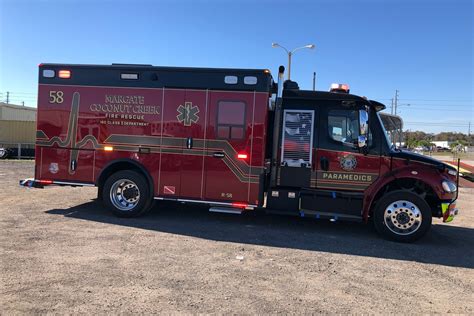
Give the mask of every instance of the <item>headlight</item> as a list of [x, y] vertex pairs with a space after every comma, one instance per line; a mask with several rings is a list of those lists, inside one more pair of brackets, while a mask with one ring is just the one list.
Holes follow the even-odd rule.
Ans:
[[448, 174], [455, 176], [457, 176], [457, 171], [455, 170], [449, 169], [448, 172]]
[[457, 192], [456, 191], [457, 189], [456, 184], [450, 181], [446, 181], [446, 180], [442, 182], [442, 186], [445, 191], [449, 193]]

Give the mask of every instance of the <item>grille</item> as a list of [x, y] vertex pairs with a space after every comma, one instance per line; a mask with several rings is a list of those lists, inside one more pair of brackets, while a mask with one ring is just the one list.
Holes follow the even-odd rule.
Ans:
[[314, 111], [292, 110], [284, 110], [282, 144], [282, 156], [281, 163], [283, 166], [298, 167], [311, 167], [312, 155], [313, 127], [313, 123]]

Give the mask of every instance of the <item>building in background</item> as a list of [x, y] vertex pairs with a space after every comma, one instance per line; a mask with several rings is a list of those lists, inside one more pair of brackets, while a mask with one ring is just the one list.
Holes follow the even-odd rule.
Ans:
[[0, 102], [0, 158], [14, 157], [19, 156], [34, 156], [34, 145], [36, 137], [36, 108], [9, 104]]
[[450, 145], [455, 142], [451, 141], [433, 141], [430, 143], [433, 143], [437, 148], [450, 149]]

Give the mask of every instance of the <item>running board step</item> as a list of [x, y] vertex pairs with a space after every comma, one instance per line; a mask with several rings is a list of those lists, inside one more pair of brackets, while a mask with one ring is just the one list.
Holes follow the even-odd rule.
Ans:
[[208, 210], [211, 212], [221, 213], [238, 214], [242, 214], [243, 210], [239, 208], [223, 207], [212, 207]]
[[318, 219], [329, 219], [333, 221], [341, 219], [342, 220], [356, 221], [360, 221], [362, 220], [362, 216], [361, 216], [346, 214], [327, 212], [323, 212], [310, 210], [306, 210], [302, 209], [301, 211], [300, 209], [300, 216], [303, 217], [314, 217]]

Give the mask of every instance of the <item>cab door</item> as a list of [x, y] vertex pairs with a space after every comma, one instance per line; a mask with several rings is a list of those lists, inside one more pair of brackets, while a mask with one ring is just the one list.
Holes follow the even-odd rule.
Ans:
[[363, 193], [379, 175], [380, 171], [380, 149], [373, 137], [374, 133], [370, 129], [370, 122], [367, 145], [367, 149], [364, 153], [357, 145], [358, 136], [360, 135], [359, 118], [359, 109], [355, 106], [344, 106], [332, 103], [321, 107], [322, 111], [320, 123], [321, 127], [319, 146], [316, 156], [316, 178], [315, 184], [318, 189], [334, 191], [350, 191]]

